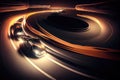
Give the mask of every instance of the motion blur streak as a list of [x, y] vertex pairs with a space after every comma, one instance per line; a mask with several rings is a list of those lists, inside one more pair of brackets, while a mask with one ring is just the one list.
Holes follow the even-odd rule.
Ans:
[[29, 8], [50, 8], [52, 6], [48, 5], [33, 5], [29, 6]]
[[81, 54], [89, 56], [101, 58], [115, 60], [119, 60], [119, 57], [115, 56], [117, 55], [112, 55], [111, 57], [110, 53], [113, 52], [120, 52], [116, 50], [109, 49], [103, 48], [106, 50], [104, 50], [95, 49], [99, 47], [86, 46], [83, 46], [75, 44], [70, 43], [59, 38], [51, 34], [44, 29], [39, 25], [38, 25], [40, 28], [42, 32], [42, 33], [32, 27], [27, 25], [27, 28], [32, 32], [37, 35], [42, 36], [40, 37], [45, 37], [54, 41], [58, 44], [55, 44], [62, 48], [75, 52]]
[[98, 6], [107, 2], [100, 2], [98, 3], [86, 4], [80, 4], [75, 6], [75, 9], [79, 11], [84, 11], [88, 12], [97, 13], [107, 14], [107, 11], [98, 9], [93, 7], [94, 6], [98, 5], [96, 6]]
[[[55, 80], [56, 80], [56, 79], [45, 72], [37, 66], [28, 58], [24, 55], [23, 55], [26, 60], [37, 70], [43, 74], [50, 79]], [[9, 27], [14, 24], [17, 20], [24, 17], [24, 15], [20, 15], [16, 16], [12, 18], [8, 19], [8, 28], [11, 28]], [[13, 41], [13, 40], [10, 39], [10, 41], [15, 50], [17, 50], [19, 46], [16, 46], [19, 44], [15, 44]], [[10, 35], [10, 30], [8, 29], [8, 35]]]
[[[42, 73], [46, 76], [52, 80], [56, 80], [56, 79], [45, 72], [37, 66], [28, 58], [24, 55], [23, 55], [26, 60], [37, 70]], [[17, 48], [12, 40], [10, 40], [12, 45], [13, 45], [14, 49], [17, 50]]]
[[29, 35], [25, 32], [24, 28], [26, 21], [26, 16], [24, 14], [23, 18], [23, 22], [21, 27], [22, 27], [23, 32], [27, 35]]
[[25, 16], [26, 20], [29, 16], [31, 16], [35, 14], [41, 13], [54, 12], [61, 12], [63, 10], [59, 9], [55, 9], [57, 10], [47, 10], [34, 12], [26, 14]]
[[89, 78], [94, 79], [99, 79], [95, 77], [89, 75], [75, 70], [62, 64], [48, 57], [47, 59], [48, 59], [58, 65], [62, 67], [75, 73]]
[[[94, 16], [89, 15], [85, 15], [77, 14], [77, 16], [82, 17], [84, 17], [90, 19], [98, 24], [101, 30], [100, 29], [100, 33], [98, 37], [96, 38], [100, 40], [100, 39], [104, 39], [106, 41], [112, 36], [113, 32], [113, 28], [112, 28], [110, 24], [109, 26], [109, 24], [105, 18], [102, 19], [102, 18]], [[106, 24], [105, 22], [106, 20]], [[108, 39], [105, 39], [106, 38]]]
[[30, 59], [25, 56], [23, 57], [36, 69], [40, 72], [44, 74], [45, 76], [52, 80], [56, 80], [56, 79], [45, 72], [33, 63]]
[[8, 12], [13, 11], [24, 10], [29, 8], [29, 6], [24, 4], [25, 5], [20, 5], [16, 6], [12, 5], [14, 6], [4, 7], [0, 7], [0, 12]]
[[[68, 70], [83, 76], [88, 77], [93, 79], [97, 79], [94, 77], [81, 72], [77, 71], [62, 64], [48, 57], [46, 58], [58, 65]], [[32, 62], [29, 58], [24, 55], [23, 56], [34, 68], [38, 71], [42, 73], [47, 77], [53, 80], [57, 80], [55, 78], [45, 72]], [[23, 25], [22, 28], [25, 24], [25, 14], [23, 15], [16, 16], [11, 19], [10, 19], [8, 23], [10, 29], [10, 26], [14, 24], [18, 19], [23, 18], [24, 18], [22, 25]], [[15, 46], [19, 44], [15, 44], [13, 41], [13, 40], [10, 39], [11, 43], [13, 46], [15, 50], [17, 50], [17, 46]], [[50, 10], [53, 12], [57, 12], [62, 10]], [[35, 14], [33, 13], [29, 13], [28, 15]], [[9, 36], [10, 35], [10, 31], [8, 31]], [[41, 13], [39, 12], [34, 12], [37, 13]], [[45, 36], [44, 34], [42, 35]], [[43, 12], [45, 12], [44, 10]], [[44, 30], [42, 31], [44, 32]], [[8, 28], [8, 30], [9, 30], [9, 29]], [[25, 31], [24, 30], [24, 32], [25, 32]]]
[[[8, 7], [0, 7], [0, 12], [7, 12], [16, 11], [25, 10], [31, 8], [40, 8], [38, 9], [43, 8], [50, 8], [52, 6], [48, 5], [35, 5], [21, 4], [8, 4], [7, 3]], [[5, 5], [6, 5], [6, 4], [5, 3]]]

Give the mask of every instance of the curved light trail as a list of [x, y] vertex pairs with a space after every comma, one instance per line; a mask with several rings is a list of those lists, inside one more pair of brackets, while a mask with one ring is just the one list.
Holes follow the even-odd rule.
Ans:
[[[47, 77], [52, 80], [57, 80], [55, 78], [48, 74], [37, 66], [27, 57], [23, 54], [23, 56], [35, 69], [43, 74]], [[17, 50], [17, 47], [15, 46], [13, 41], [11, 40], [10, 39], [12, 46], [13, 44], [14, 49]]]
[[[95, 79], [95, 77], [93, 77], [84, 73], [77, 71], [62, 64], [48, 57], [47, 58], [47, 59], [62, 67], [68, 70], [78, 74], [86, 77]], [[41, 69], [36, 65], [27, 57], [23, 54], [23, 56], [35, 69], [43, 74], [47, 77], [52, 80], [56, 80], [56, 79]], [[24, 18], [25, 15], [20, 15], [18, 16], [11, 18], [13, 19], [8, 20], [9, 22], [8, 21], [9, 25], [8, 23], [9, 29], [10, 27], [10, 26], [17, 22], [17, 20], [21, 19], [19, 18]], [[18, 49], [21, 42], [19, 40], [17, 43], [11, 39], [10, 40], [10, 41], [15, 50], [17, 50]], [[9, 30], [8, 28], [8, 34], [10, 37], [10, 28]], [[28, 35], [24, 29], [23, 31]], [[24, 22], [21, 24], [24, 25]], [[25, 21], [24, 19], [23, 21]], [[23, 26], [22, 27], [23, 29]], [[19, 44], [19, 42], [20, 42], [20, 43]]]
[[[96, 79], [95, 77], [91, 76], [81, 72], [75, 70], [60, 63], [48, 57], [47, 58], [47, 59], [60, 66], [66, 69], [75, 73], [89, 78]], [[43, 74], [47, 77], [52, 80], [56, 80], [56, 79], [41, 69], [36, 65], [27, 57], [23, 54], [23, 56], [34, 68]], [[14, 18], [11, 19], [13, 20], [8, 20], [11, 22], [7, 22], [10, 24], [8, 24], [10, 29], [10, 26], [14, 24], [15, 22], [21, 18], [24, 18], [26, 16], [24, 15], [20, 15], [18, 18], [18, 16]], [[19, 47], [19, 43], [20, 44], [18, 40], [17, 44], [15, 43], [14, 42], [12, 39], [10, 39], [11, 43], [16, 51]], [[25, 20], [23, 20], [22, 27], [23, 29], [24, 27], [23, 28], [25, 21]], [[10, 32], [8, 28], [8, 33], [10, 36]], [[27, 36], [28, 34], [28, 32], [27, 34], [25, 30], [22, 31], [24, 31]], [[58, 11], [62, 11], [60, 10], [54, 10], [58, 12]], [[54, 12], [53, 9], [52, 12]], [[35, 13], [37, 13], [36, 11]], [[44, 12], [44, 11], [43, 10], [43, 12]], [[30, 12], [30, 14], [31, 14], [31, 13]]]
[[84, 73], [78, 71], [64, 65], [56, 61], [55, 60], [48, 57], [47, 59], [48, 59], [58, 65], [70, 71], [83, 76], [93, 79], [99, 79], [95, 77]]
[[[43, 74], [47, 77], [52, 80], [57, 80], [55, 78], [48, 74], [37, 66], [27, 57], [23, 54], [23, 56], [34, 68]], [[23, 17], [25, 16], [23, 15], [18, 15], [20, 16], [13, 17], [11, 21], [10, 19], [8, 23], [10, 23], [8, 25], [10, 29], [10, 27], [12, 25], [18, 20]], [[14, 41], [10, 39], [10, 41], [15, 50], [19, 49], [18, 48], [16, 48], [20, 46], [16, 46], [19, 44], [15, 45]], [[8, 31], [9, 36], [10, 34], [10, 30], [9, 28]], [[24, 32], [25, 32], [25, 31], [24, 30]]]
[[[33, 38], [37, 36], [37, 37], [42, 38], [47, 41], [52, 43], [53, 45], [57, 46], [59, 50], [62, 50], [68, 52], [68, 53], [71, 52], [74, 54], [82, 55], [85, 56], [89, 57], [94, 58], [116, 61], [119, 61], [120, 59], [117, 53], [119, 53], [120, 51], [118, 50], [107, 48], [100, 47], [90, 46], [85, 45], [85, 46], [78, 44], [72, 43], [63, 39], [62, 39], [57, 36], [56, 36], [45, 29], [44, 28], [43, 26], [36, 22], [36, 24], [39, 28], [39, 30], [35, 29], [35, 26], [31, 26], [27, 21], [29, 17], [36, 15], [47, 13], [61, 13], [68, 10], [73, 10], [78, 11], [76, 15], [76, 17], [82, 18], [82, 20], [89, 24], [88, 29], [88, 30], [84, 32], [78, 32], [77, 34], [84, 36], [85, 34], [89, 36], [90, 35], [96, 35], [91, 37], [93, 38], [88, 41], [92, 42], [97, 41], [102, 41], [104, 42], [109, 40], [110, 38], [114, 33], [112, 26], [108, 23], [104, 23], [105, 20], [108, 20], [104, 18], [99, 16], [89, 15], [84, 15], [79, 13], [79, 11], [86, 12], [90, 12], [99, 14], [106, 14], [105, 12], [101, 10], [91, 9], [89, 11], [89, 5], [90, 7], [92, 5], [85, 4], [82, 5], [76, 5], [76, 7], [74, 8], [56, 7], [51, 7], [50, 5], [46, 5], [42, 6], [43, 5], [35, 5], [30, 7], [33, 8], [47, 8], [49, 9], [45, 10], [33, 12], [26, 13], [21, 15], [17, 15], [10, 18], [6, 21], [7, 24], [5, 25], [8, 31], [6, 31], [6, 33], [8, 32], [8, 35], [11, 36], [10, 31], [10, 27], [16, 23], [19, 19], [23, 18], [23, 21], [20, 23], [23, 31], [25, 34], [25, 36], [29, 36]], [[62, 63], [50, 57], [49, 56], [49, 55], [52, 56], [48, 51], [48, 54], [42, 57], [41, 58], [48, 60], [65, 70], [67, 70], [74, 73], [79, 75], [85, 77], [92, 79], [101, 79], [97, 77], [88, 73], [83, 72], [81, 71], [77, 71], [76, 67], [75, 69], [69, 66], [64, 64], [64, 62]], [[43, 69], [33, 62], [30, 58], [23, 54], [22, 54], [25, 60], [29, 62], [37, 71], [41, 73], [49, 79], [53, 80], [57, 80], [56, 76], [50, 74], [49, 69], [48, 72]], [[18, 51], [18, 48], [19, 50], [21, 44], [24, 44], [24, 42], [21, 43], [22, 40], [19, 39], [15, 41], [15, 40], [10, 39], [10, 41], [15, 50]], [[54, 50], [56, 48], [51, 47], [50, 49], [50, 45], [45, 43], [45, 45], [44, 46], [44, 42], [40, 41], [43, 43], [44, 49], [45, 47], [49, 48], [52, 52], [52, 48], [55, 52], [58, 49]], [[8, 12], [12, 10], [10, 10], [2, 10], [2, 12]], [[18, 10], [13, 7], [11, 7], [11, 9]], [[24, 6], [21, 8], [29, 8], [25, 6]], [[32, 33], [34, 35], [29, 34], [28, 31]], [[97, 5], [97, 4], [96, 2], [95, 4], [91, 4], [93, 5]], [[87, 8], [83, 8], [86, 7], [87, 5]], [[66, 54], [65, 52], [63, 55]], [[97, 3], [100, 4], [102, 3]], [[58, 52], [54, 53], [55, 54]], [[39, 48], [41, 48], [40, 46]], [[95, 26], [97, 27], [94, 27]], [[72, 35], [72, 32], [71, 33]], [[49, 46], [46, 46], [47, 45]], [[77, 64], [77, 61], [76, 62]]]
[[[105, 48], [101, 48], [105, 50], [102, 50], [96, 49], [99, 47], [87, 46], [83, 46], [75, 44], [70, 43], [59, 38], [48, 32], [39, 25], [38, 25], [41, 31], [41, 32], [35, 29], [31, 26], [28, 25], [30, 24], [26, 24], [27, 26], [26, 27], [32, 32], [37, 35], [41, 36], [42, 37], [46, 37], [44, 38], [50, 39], [56, 42], [55, 43], [57, 46], [58, 44], [58, 46], [71, 51], [81, 54], [85, 55], [90, 56], [101, 58], [115, 60], [119, 60], [120, 59], [116, 54], [112, 55], [111, 56], [111, 52], [120, 52], [117, 50], [109, 49]], [[87, 18], [89, 18], [95, 21], [100, 27], [102, 32], [100, 33], [103, 34], [107, 32], [108, 31], [103, 31], [106, 30], [104, 26], [103, 28], [103, 26], [99, 21], [98, 19], [90, 16], [87, 16]], [[86, 16], [81, 15], [81, 16], [86, 17]], [[111, 32], [111, 34], [110, 37], [112, 34]], [[79, 14], [78, 16], [80, 16]]]
[[109, 2], [105, 1], [103, 2], [94, 3], [88, 4], [79, 4], [75, 6], [75, 9], [79, 11], [82, 11], [96, 13], [103, 14], [107, 14], [109, 13], [105, 10], [94, 8], [97, 6], [103, 5], [104, 3], [104, 5]]

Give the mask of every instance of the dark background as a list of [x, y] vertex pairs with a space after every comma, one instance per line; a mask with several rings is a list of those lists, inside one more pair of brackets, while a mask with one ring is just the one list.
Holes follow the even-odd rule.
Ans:
[[[100, 8], [105, 9], [111, 12], [110, 14], [111, 14], [114, 21], [116, 21], [117, 25], [120, 26], [120, 20], [119, 22], [120, 15], [119, 17], [120, 11], [119, 13], [120, 9], [119, 11], [119, 5], [120, 5], [118, 0], [18, 0], [20, 1], [12, 0], [0, 0], [0, 7], [11, 6], [13, 5], [11, 4], [15, 4], [18, 3], [16, 4], [23, 3], [24, 3], [28, 5], [28, 4], [30, 5], [39, 4], [43, 5], [41, 4], [46, 4], [54, 6], [62, 6], [73, 7], [77, 4], [83, 4], [92, 3], [104, 1], [108, 1], [108, 3], [103, 6], [105, 7], [101, 7], [99, 6]], [[3, 62], [1, 58], [2, 58], [0, 55], [0, 80], [11, 80], [16, 79], [18, 80], [19, 79], [14, 77], [16, 76], [14, 76], [10, 73], [9, 72], [6, 68], [2, 62]], [[1, 27], [2, 23], [5, 19], [9, 13], [3, 12], [5, 13], [0, 13], [0, 31], [2, 30]], [[115, 45], [120, 44], [119, 37], [118, 37], [116, 42], [114, 42]], [[0, 45], [0, 52], [1, 50], [2, 52], [1, 47], [4, 47]], [[120, 35], [120, 33], [117, 34]], [[0, 38], [2, 38], [1, 35]], [[120, 28], [118, 28], [119, 29], [120, 31]], [[0, 43], [1, 45], [1, 40]], [[117, 47], [119, 47], [118, 45]], [[9, 76], [9, 79], [8, 78]]]

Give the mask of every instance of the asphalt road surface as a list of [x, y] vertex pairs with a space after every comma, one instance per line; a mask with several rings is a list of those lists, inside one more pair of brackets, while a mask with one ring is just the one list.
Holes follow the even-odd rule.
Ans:
[[[107, 25], [110, 25], [102, 23], [107, 19], [101, 17], [102, 14], [95, 13], [93, 14], [90, 12], [84, 14], [84, 11], [77, 11], [74, 9], [54, 9], [53, 7], [51, 11], [51, 9], [31, 10], [32, 9], [25, 11], [17, 11], [16, 13], [12, 12], [4, 13], [8, 16], [3, 16], [2, 22], [0, 26], [1, 26], [0, 37], [0, 56], [1, 64], [2, 64], [0, 73], [2, 74], [2, 78], [6, 79], [27, 80], [25, 79], [32, 80], [99, 80], [114, 79], [118, 79], [119, 75], [118, 73], [119, 67], [119, 50], [109, 48], [102, 48], [100, 41], [108, 40], [111, 36], [113, 34], [112, 29], [114, 29]], [[18, 40], [12, 40], [10, 37], [10, 27], [17, 22], [21, 18], [25, 19], [26, 22], [22, 28], [24, 33], [29, 36], [34, 37], [40, 38], [41, 41], [46, 48], [46, 54], [42, 57], [36, 59], [36, 58], [29, 57], [24, 54], [24, 51], [21, 56], [18, 50], [20, 46], [20, 41]], [[76, 24], [84, 27], [74, 27], [80, 30], [76, 32], [76, 29], [72, 29], [75, 24], [71, 24], [70, 29], [65, 29], [66, 25], [70, 24], [69, 21], [71, 22], [72, 20], [76, 22], [80, 22], [82, 24]], [[66, 22], [60, 20], [64, 20], [67, 21], [66, 24], [62, 24]], [[79, 40], [73, 41], [75, 37]], [[62, 28], [58, 25], [64, 25]], [[63, 33], [62, 36], [58, 33]], [[81, 46], [76, 46], [76, 44], [78, 44]], [[81, 35], [76, 37], [75, 36], [75, 35]], [[88, 38], [94, 38], [89, 40], [88, 39]], [[24, 20], [21, 24], [21, 26], [24, 22]], [[100, 45], [93, 44], [97, 43]], [[57, 23], [55, 24], [55, 26], [53, 22]], [[100, 37], [96, 37], [96, 35], [98, 36]], [[89, 43], [90, 45], [86, 45]], [[58, 19], [55, 18], [57, 17]], [[88, 27], [89, 24], [89, 29]], [[65, 36], [67, 37], [62, 37]], [[71, 43], [73, 44], [68, 44]]]

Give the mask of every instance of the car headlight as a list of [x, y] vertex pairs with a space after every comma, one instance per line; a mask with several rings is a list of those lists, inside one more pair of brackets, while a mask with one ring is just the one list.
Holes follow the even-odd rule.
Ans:
[[45, 49], [40, 48], [35, 46], [34, 45], [32, 51], [33, 49], [33, 55], [38, 58], [39, 58], [46, 54], [46, 53]]

